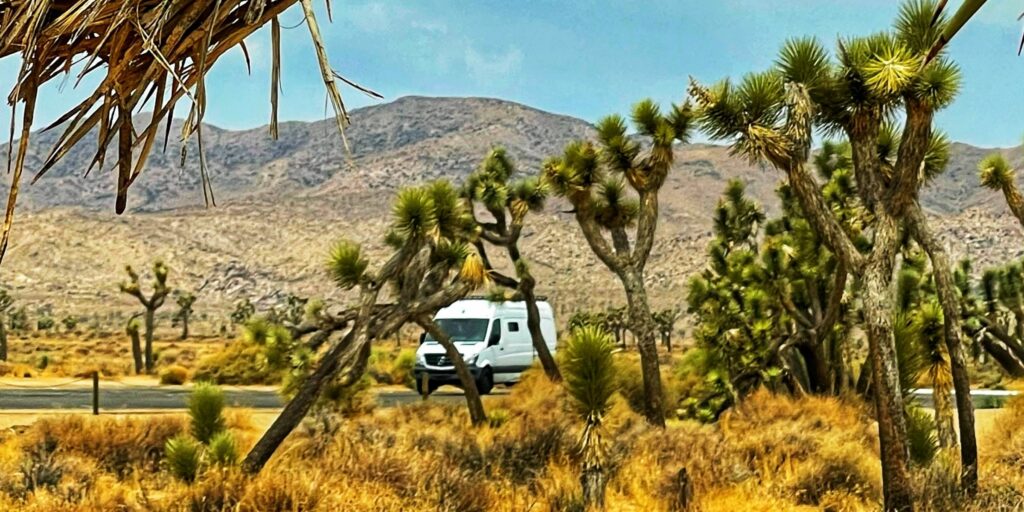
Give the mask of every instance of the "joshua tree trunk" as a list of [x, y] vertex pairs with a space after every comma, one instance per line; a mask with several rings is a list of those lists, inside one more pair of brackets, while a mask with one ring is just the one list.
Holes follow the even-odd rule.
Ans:
[[531, 337], [535, 352], [549, 380], [560, 383], [562, 377], [554, 358], [549, 350], [541, 329], [540, 314], [536, 299], [532, 277], [521, 279], [520, 289], [527, 308], [527, 327]]
[[[338, 369], [343, 355], [347, 352], [356, 336], [355, 330], [350, 330], [341, 340], [327, 351], [321, 359], [318, 366], [302, 385], [267, 431], [250, 451], [242, 463], [243, 470], [250, 474], [257, 474], [268, 461], [278, 447], [300, 423], [315, 403], [325, 385]], [[358, 379], [362, 375], [358, 375], [353, 378]]]
[[189, 336], [189, 315], [184, 313], [181, 317], [182, 327], [182, 333], [180, 339], [185, 341]]
[[144, 316], [145, 322], [145, 367], [146, 373], [152, 373], [154, 367], [153, 352], [153, 344], [155, 317], [155, 310], [151, 308], [147, 308]]
[[143, 369], [142, 347], [137, 326], [133, 324], [135, 320], [141, 314], [136, 314], [129, 319], [126, 326], [126, 332], [130, 338], [134, 367], [135, 374], [141, 374]]
[[463, 388], [472, 425], [478, 426], [487, 422], [487, 418], [475, 380], [453, 342], [447, 334], [437, 326], [435, 322], [428, 317], [421, 317], [416, 320], [419, 325], [445, 348], [448, 359], [452, 361]]
[[915, 237], [930, 257], [940, 302], [943, 310], [945, 342], [950, 359], [950, 366], [956, 398], [958, 419], [960, 430], [961, 462], [962, 469], [961, 486], [968, 495], [973, 496], [977, 490], [978, 469], [977, 464], [977, 443], [974, 420], [974, 408], [970, 393], [970, 384], [965, 355], [960, 337], [962, 331], [960, 303], [949, 261], [944, 248], [940, 242], [927, 227], [926, 219], [919, 206], [915, 205], [910, 211]]
[[581, 438], [582, 452], [582, 465], [580, 479], [583, 495], [584, 509], [589, 510], [595, 508], [604, 510], [605, 492], [607, 480], [603, 463], [603, 443], [600, 433], [601, 418], [592, 414], [588, 419]]
[[863, 305], [869, 347], [876, 414], [878, 422], [885, 502], [883, 510], [902, 512], [913, 510], [913, 495], [908, 471], [909, 453], [903, 401], [900, 387], [892, 320], [894, 308], [894, 294], [892, 288], [892, 278], [898, 234], [895, 221], [886, 215], [878, 219], [875, 253], [866, 266], [863, 279]]
[[624, 284], [629, 305], [629, 321], [632, 327], [640, 355], [644, 387], [645, 405], [644, 415], [648, 423], [661, 427], [665, 427], [663, 397], [657, 348], [657, 336], [656, 327], [648, 303], [645, 288], [641, 277], [636, 272], [625, 272], [622, 280]]

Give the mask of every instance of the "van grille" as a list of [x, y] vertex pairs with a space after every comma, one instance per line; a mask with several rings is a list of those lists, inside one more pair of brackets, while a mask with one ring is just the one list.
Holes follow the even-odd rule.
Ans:
[[426, 354], [425, 357], [426, 363], [431, 366], [447, 366], [452, 365], [445, 354]]

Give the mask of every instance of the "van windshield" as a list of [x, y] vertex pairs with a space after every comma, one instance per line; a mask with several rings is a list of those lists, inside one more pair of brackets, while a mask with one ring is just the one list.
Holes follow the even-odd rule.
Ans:
[[[487, 331], [488, 323], [488, 319], [436, 319], [435, 323], [451, 338], [453, 342], [470, 342], [474, 343], [484, 341]], [[437, 341], [428, 332], [425, 341]]]

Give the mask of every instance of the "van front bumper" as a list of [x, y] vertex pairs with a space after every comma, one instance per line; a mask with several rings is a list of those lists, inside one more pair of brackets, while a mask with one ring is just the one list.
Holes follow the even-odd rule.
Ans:
[[[413, 370], [413, 375], [417, 382], [421, 381], [424, 375], [428, 375], [430, 383], [447, 384], [457, 384], [461, 382], [456, 372], [454, 367], [429, 367], [421, 365], [416, 365]], [[468, 365], [471, 373], [474, 379], [478, 378], [481, 370], [473, 365]]]

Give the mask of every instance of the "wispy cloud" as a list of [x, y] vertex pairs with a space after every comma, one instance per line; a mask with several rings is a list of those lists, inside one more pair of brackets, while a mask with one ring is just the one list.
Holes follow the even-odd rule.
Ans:
[[480, 82], [505, 81], [521, 69], [523, 54], [519, 48], [513, 46], [501, 52], [484, 52], [478, 49], [471, 44], [467, 44], [464, 51], [464, 58], [467, 71], [473, 79]]

